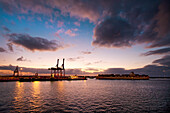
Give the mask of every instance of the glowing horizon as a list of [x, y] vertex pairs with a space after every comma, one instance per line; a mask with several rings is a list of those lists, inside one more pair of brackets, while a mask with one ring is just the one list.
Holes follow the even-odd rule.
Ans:
[[[9, 65], [36, 69], [47, 69], [56, 65], [56, 60], [60, 59], [59, 67], [61, 66], [63, 57], [65, 60], [65, 68], [69, 70], [74, 69], [78, 71], [90, 73], [111, 72], [109, 73], [124, 72], [134, 70], [140, 73], [153, 74], [157, 74], [161, 75], [165, 73], [169, 76], [170, 70], [168, 60], [170, 58], [169, 54], [170, 50], [169, 35], [169, 15], [167, 1], [147, 1], [145, 4], [137, 1], [132, 1], [128, 3], [126, 1], [122, 2], [120, 1], [115, 3], [120, 7], [116, 7], [114, 0], [109, 3], [101, 1], [98, 2], [94, 1], [72, 1], [73, 3], [66, 1], [49, 1], [39, 0], [36, 2], [31, 0], [29, 1], [18, 1], [0, 0], [0, 13], [2, 18], [0, 18], [0, 40], [1, 38], [0, 47], [0, 75], [9, 72], [6, 70], [12, 70]], [[134, 8], [136, 7], [140, 10], [139, 12]], [[162, 69], [166, 71], [162, 73]], [[156, 69], [160, 72], [155, 72]], [[121, 67], [122, 71], [119, 71]], [[135, 7], [130, 7], [135, 5]]]

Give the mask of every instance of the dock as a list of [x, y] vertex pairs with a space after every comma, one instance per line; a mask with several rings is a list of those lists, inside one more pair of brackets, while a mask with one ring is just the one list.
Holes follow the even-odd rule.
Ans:
[[53, 67], [47, 69], [51, 71], [51, 75], [49, 76], [38, 76], [38, 72], [36, 72], [34, 76], [20, 76], [19, 69], [18, 65], [14, 71], [13, 75], [9, 76], [0, 76], [0, 82], [18, 81], [23, 82], [41, 81], [52, 81], [67, 80], [86, 80], [88, 79], [84, 76], [79, 76], [75, 75], [69, 76], [65, 76], [64, 60], [63, 58], [63, 63], [61, 67], [57, 66], [59, 65], [59, 59], [57, 59], [57, 63], [55, 67]]

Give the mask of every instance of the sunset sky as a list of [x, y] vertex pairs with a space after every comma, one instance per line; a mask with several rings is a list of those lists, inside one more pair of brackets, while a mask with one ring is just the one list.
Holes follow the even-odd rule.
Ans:
[[100, 73], [129, 73], [133, 71], [140, 74], [148, 74], [152, 76], [170, 76], [170, 0], [47, 0], [0, 0], [0, 75], [11, 74], [16, 65], [23, 68], [23, 73], [27, 74], [29, 73], [34, 73], [37, 68], [42, 73], [48, 73], [48, 68], [56, 65], [56, 60], [60, 59], [60, 66], [62, 63], [62, 59], [65, 58], [65, 66], [67, 74]]

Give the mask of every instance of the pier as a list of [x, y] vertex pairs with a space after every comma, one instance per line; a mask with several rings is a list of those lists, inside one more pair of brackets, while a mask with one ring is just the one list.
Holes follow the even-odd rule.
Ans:
[[66, 59], [63, 59], [63, 63], [60, 68], [58, 65], [59, 65], [59, 59], [57, 59], [57, 63], [55, 67], [53, 67], [47, 69], [51, 71], [51, 75], [49, 76], [38, 76], [38, 72], [37, 74], [36, 72], [34, 76], [20, 76], [19, 70], [19, 66], [16, 66], [16, 70], [15, 68], [13, 75], [9, 76], [0, 76], [0, 82], [16, 81], [24, 82], [39, 81], [51, 81], [66, 80], [87, 80], [86, 77], [82, 76], [65, 76], [64, 60]]

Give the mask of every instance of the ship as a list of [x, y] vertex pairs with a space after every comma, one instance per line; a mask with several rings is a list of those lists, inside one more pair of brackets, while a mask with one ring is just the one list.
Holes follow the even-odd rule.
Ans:
[[71, 75], [67, 78], [70, 80], [86, 80], [88, 79], [84, 76]]
[[147, 75], [146, 75], [142, 74], [144, 75], [134, 74], [134, 72], [129, 73], [131, 74], [100, 74], [95, 78], [98, 79], [113, 80], [149, 80], [149, 76]]

